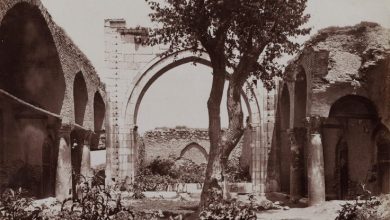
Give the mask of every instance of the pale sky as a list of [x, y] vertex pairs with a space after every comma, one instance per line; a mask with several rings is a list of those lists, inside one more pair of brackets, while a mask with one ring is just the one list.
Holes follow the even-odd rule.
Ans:
[[[207, 128], [208, 122], [206, 104], [211, 84], [210, 69], [200, 65], [195, 66], [187, 64], [170, 71], [158, 79], [150, 88], [143, 99], [141, 104], [138, 121], [141, 132], [159, 126], [165, 126], [172, 127], [178, 125], [185, 125], [191, 127]], [[91, 61], [99, 73], [104, 71], [104, 18], [124, 18], [130, 28], [138, 25], [145, 26], [151, 26], [148, 16], [149, 10], [144, 0], [41, 0], [46, 7], [56, 23], [62, 27]], [[390, 28], [390, 0], [309, 0], [307, 10], [311, 17], [308, 26], [313, 27], [312, 35], [319, 29], [330, 26], [340, 26], [353, 25], [363, 21], [371, 21], [376, 22], [386, 28]], [[223, 125], [226, 126], [226, 110], [222, 111]], [[226, 107], [224, 102], [222, 107]]]

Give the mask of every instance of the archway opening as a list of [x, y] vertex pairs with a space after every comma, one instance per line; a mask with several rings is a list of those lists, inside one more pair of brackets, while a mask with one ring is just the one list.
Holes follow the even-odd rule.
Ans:
[[[299, 66], [298, 72], [295, 77], [294, 100], [294, 105], [293, 109], [294, 113], [294, 120], [293, 125], [294, 129], [298, 129], [294, 133], [300, 132], [298, 130], [306, 127], [305, 123], [307, 114], [307, 96], [308, 98], [307, 89], [307, 80], [306, 73], [303, 67]], [[307, 173], [307, 149], [305, 148], [307, 140], [305, 135], [297, 135], [296, 140], [298, 145], [302, 146], [299, 158], [303, 160], [299, 162], [303, 169], [303, 173]], [[303, 194], [307, 194], [307, 175], [302, 175], [300, 179], [303, 183], [300, 190]]]
[[82, 72], [80, 72], [76, 74], [74, 81], [73, 89], [74, 101], [74, 109], [75, 123], [83, 127], [85, 112], [88, 100], [88, 93], [85, 81]]
[[99, 92], [96, 92], [94, 96], [94, 134], [91, 141], [91, 149], [101, 149], [105, 147], [104, 145], [105, 141], [104, 130], [103, 125], [105, 117], [105, 113], [106, 109], [105, 108], [105, 104], [102, 97]]
[[72, 172], [72, 194], [74, 198], [77, 198], [77, 186], [80, 182], [80, 180], [84, 180], [82, 176], [80, 175], [81, 171], [82, 152], [84, 143], [85, 131], [77, 129], [75, 129], [71, 131], [70, 136], [71, 158]]
[[190, 143], [181, 150], [180, 157], [181, 158], [189, 159], [190, 160], [197, 164], [207, 163], [208, 156], [207, 152], [202, 146], [197, 143]]
[[294, 97], [294, 127], [304, 127], [304, 120], [306, 116], [307, 100], [307, 84], [306, 75], [303, 69], [301, 67], [301, 71], [296, 75]]
[[282, 92], [279, 106], [280, 112], [279, 117], [280, 115], [279, 130], [279, 150], [280, 184], [280, 188], [281, 192], [289, 193], [290, 189], [290, 154], [291, 154], [289, 137], [288, 134], [288, 130], [290, 127], [290, 96], [287, 84], [284, 84]]
[[390, 193], [390, 132], [388, 128], [382, 124], [380, 124], [375, 130], [375, 138], [377, 149], [377, 159], [378, 187], [378, 193], [381, 193], [386, 194]]
[[[143, 132], [152, 130], [156, 128], [156, 132], [171, 134], [186, 133], [202, 133], [199, 138], [206, 139], [201, 144], [207, 151], [209, 147], [207, 131], [208, 125], [207, 101], [211, 85], [211, 71], [209, 67], [204, 65], [199, 65], [195, 66], [191, 63], [183, 64], [163, 73], [157, 78], [152, 78], [153, 82], [148, 82], [142, 91], [143, 97], [138, 98], [139, 107], [134, 114], [138, 117], [137, 121], [138, 131]], [[172, 146], [178, 146], [178, 148], [168, 148], [158, 156], [162, 157], [163, 154], [170, 154], [179, 157], [182, 146], [172, 144]], [[226, 90], [221, 105], [221, 118], [227, 118], [226, 103]], [[157, 154], [158, 152], [149, 147], [148, 141], [145, 142], [145, 154], [148, 159], [150, 153]], [[245, 117], [248, 113], [246, 102], [243, 98], [242, 101], [243, 109]], [[176, 137], [177, 140], [182, 140], [188, 143], [192, 137], [188, 136], [189, 140], [185, 140], [186, 135]], [[227, 120], [223, 120], [222, 126], [226, 128], [228, 124]]]
[[[335, 186], [333, 192], [339, 199], [345, 199], [354, 198], [359, 192], [361, 183], [365, 183], [368, 190], [375, 191], [376, 184], [373, 178], [372, 170], [375, 158], [375, 141], [371, 138], [378, 119], [376, 108], [370, 100], [364, 97], [355, 95], [347, 95], [337, 100], [331, 107], [328, 121], [334, 123], [338, 126], [332, 126], [329, 128], [324, 128], [324, 153], [325, 167], [325, 174], [327, 183]], [[328, 188], [326, 192], [332, 194], [332, 189]], [[336, 164], [332, 168], [330, 164]], [[332, 183], [331, 179], [335, 180]]]
[[55, 138], [58, 127], [59, 119], [65, 92], [65, 80], [57, 50], [50, 31], [45, 20], [37, 6], [27, 3], [18, 3], [6, 13], [0, 25], [0, 138], [0, 166], [2, 175], [0, 187], [22, 187], [26, 189], [33, 195], [40, 198], [54, 195], [55, 174], [58, 149]]
[[[179, 53], [179, 58], [175, 59], [171, 62], [166, 61], [165, 59], [172, 59], [174, 55], [159, 61], [147, 68], [145, 72], [137, 76], [136, 82], [136, 86], [130, 94], [125, 113], [126, 117], [126, 124], [133, 126], [135, 126], [130, 128], [138, 128], [142, 131], [142, 124], [137, 122], [138, 118], [138, 113], [143, 114], [139, 109], [144, 96], [146, 93], [146, 97], [150, 93], [149, 89], [153, 83], [163, 75], [164, 79], [168, 74], [164, 74], [173, 69], [179, 69], [182, 64], [197, 62], [206, 66], [211, 66], [207, 58], [200, 58], [191, 54], [190, 56], [186, 56]], [[249, 98], [246, 98], [242, 101], [243, 105], [243, 111], [252, 113], [247, 121], [252, 122], [253, 118], [254, 118], [254, 123], [259, 123], [259, 118], [260, 116], [258, 108], [254, 108], [259, 105], [257, 104], [250, 105]], [[193, 114], [184, 111], [175, 115], [178, 117], [180, 113], [188, 117], [197, 116], [197, 113]], [[170, 105], [164, 102], [161, 106], [153, 109], [158, 109], [159, 119], [161, 116], [162, 112], [167, 112], [162, 110], [162, 105]], [[179, 85], [174, 81], [170, 81], [170, 87], [174, 88]], [[201, 104], [206, 112], [207, 110], [207, 101], [204, 101]], [[211, 87], [211, 80], [204, 80], [198, 86], [206, 82], [210, 82]], [[151, 120], [151, 114], [148, 113], [147, 120]], [[206, 115], [206, 128], [208, 127], [207, 114]], [[204, 91], [207, 91], [206, 100], [208, 97], [209, 88]], [[198, 87], [192, 91], [201, 91]], [[213, 77], [210, 73], [205, 75], [209, 77]], [[226, 105], [226, 101], [222, 101], [222, 105]], [[252, 103], [257, 99], [253, 96]], [[188, 106], [192, 106], [195, 104], [191, 102]], [[177, 151], [177, 156], [180, 156], [180, 151]], [[176, 99], [175, 103], [176, 107], [178, 102]], [[145, 141], [145, 148], [147, 149], [147, 144]], [[181, 74], [187, 73], [185, 70]], [[138, 129], [133, 129], [134, 133]], [[190, 80], [186, 80], [192, 82], [191, 84], [195, 84]], [[201, 145], [207, 148], [209, 146]], [[148, 107], [149, 110], [154, 108]], [[207, 138], [207, 130], [205, 130]], [[135, 140], [138, 138], [134, 138], [131, 140]], [[138, 149], [134, 149], [135, 153]], [[196, 75], [197, 70], [193, 75]], [[173, 93], [178, 93], [177, 90]], [[135, 148], [138, 146], [135, 143]], [[246, 132], [250, 135], [252, 133]], [[209, 70], [205, 72], [211, 72]], [[251, 115], [257, 115], [254, 117]], [[146, 157], [147, 155], [147, 150], [146, 150]], [[249, 161], [252, 158], [248, 158]], [[247, 107], [247, 110], [244, 108]]]
[[60, 113], [65, 92], [65, 82], [57, 50], [50, 31], [45, 20], [38, 7], [27, 3], [19, 3], [9, 10], [3, 19], [0, 28], [0, 65], [0, 88], [5, 90], [17, 97], [37, 106], [57, 114]]

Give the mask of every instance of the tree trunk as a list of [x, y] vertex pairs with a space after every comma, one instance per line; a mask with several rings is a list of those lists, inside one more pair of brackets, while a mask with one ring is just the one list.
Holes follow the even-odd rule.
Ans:
[[204, 184], [201, 195], [200, 208], [207, 206], [210, 195], [209, 191], [213, 188], [223, 189], [222, 185], [225, 177], [224, 172], [228, 159], [231, 152], [237, 144], [243, 133], [243, 115], [241, 103], [241, 92], [242, 84], [234, 81], [233, 78], [229, 81], [229, 85], [227, 95], [227, 105], [229, 120], [229, 128], [224, 133], [221, 129], [220, 106], [224, 87], [225, 77], [220, 77], [220, 74], [214, 74], [212, 88], [208, 102], [209, 124], [210, 149]]
[[224, 68], [217, 72], [215, 67], [214, 69], [213, 77], [213, 81], [210, 95], [207, 103], [209, 119], [209, 127], [210, 149], [203, 188], [201, 195], [200, 209], [207, 204], [209, 197], [209, 190], [215, 187], [217, 188], [221, 188], [219, 184], [222, 180], [223, 176], [222, 172], [221, 159], [222, 154], [221, 131], [220, 106], [223, 94], [225, 81], [225, 70]]

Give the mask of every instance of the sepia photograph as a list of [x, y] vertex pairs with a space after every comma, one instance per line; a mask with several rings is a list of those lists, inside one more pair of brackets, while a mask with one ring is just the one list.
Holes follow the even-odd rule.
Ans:
[[0, 0], [0, 220], [290, 220], [390, 220], [390, 0], [98, 0]]

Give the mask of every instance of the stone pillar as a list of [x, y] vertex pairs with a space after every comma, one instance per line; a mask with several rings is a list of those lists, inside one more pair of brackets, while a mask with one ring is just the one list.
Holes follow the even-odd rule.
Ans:
[[82, 153], [81, 161], [80, 174], [86, 178], [88, 182], [90, 182], [93, 175], [92, 172], [91, 165], [90, 152], [90, 148], [92, 137], [92, 132], [90, 131], [86, 131], [85, 134], [84, 139], [84, 143], [82, 147]]
[[266, 176], [267, 158], [267, 149], [261, 141], [262, 141], [262, 137], [261, 136], [262, 134], [260, 125], [252, 125], [251, 129], [252, 131], [251, 145], [252, 151], [252, 179], [253, 189], [254, 193], [261, 197], [265, 197]]
[[136, 126], [128, 125], [124, 127], [120, 133], [120, 143], [118, 151], [119, 167], [119, 179], [122, 181], [126, 181], [126, 183], [130, 183], [133, 181], [135, 173], [134, 170], [134, 154], [133, 152], [135, 144], [134, 136], [134, 132], [136, 132]]
[[59, 146], [57, 167], [56, 176], [56, 180], [55, 193], [56, 197], [60, 202], [67, 198], [72, 197], [72, 171], [71, 154], [70, 137], [71, 129], [70, 125], [62, 125], [59, 131], [58, 138], [58, 142]]
[[308, 174], [308, 202], [309, 206], [317, 205], [325, 201], [325, 188], [324, 165], [323, 148], [322, 144], [321, 129], [322, 122], [320, 116], [312, 116], [307, 118], [308, 122], [309, 129], [309, 142], [307, 150], [308, 152], [307, 164]]
[[307, 133], [306, 128], [296, 128], [289, 130], [291, 156], [290, 163], [290, 200], [295, 203], [303, 196], [303, 190], [304, 160], [303, 151]]

